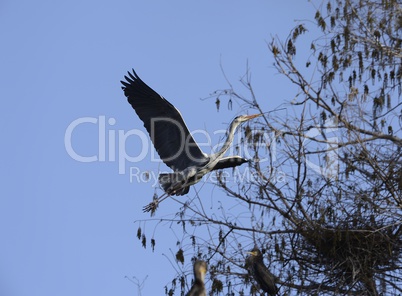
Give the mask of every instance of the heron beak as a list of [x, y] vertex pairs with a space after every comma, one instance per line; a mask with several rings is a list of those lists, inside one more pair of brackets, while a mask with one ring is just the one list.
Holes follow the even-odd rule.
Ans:
[[256, 252], [254, 252], [248, 251], [250, 252], [247, 252], [245, 253], [253, 256], [256, 256]]
[[255, 115], [250, 115], [246, 116], [246, 120], [249, 120], [260, 116], [264, 114], [253, 114]]

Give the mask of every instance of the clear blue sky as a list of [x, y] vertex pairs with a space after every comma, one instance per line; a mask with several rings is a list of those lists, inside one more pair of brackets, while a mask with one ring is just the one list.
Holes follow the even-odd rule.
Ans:
[[[127, 70], [134, 68], [143, 80], [179, 108], [191, 130], [205, 128], [209, 130], [224, 129], [241, 108], [235, 104], [233, 111], [227, 111], [224, 102], [218, 114], [213, 100], [200, 101], [215, 90], [227, 86], [220, 69], [221, 62], [230, 80], [235, 81], [243, 74], [248, 61], [257, 95], [268, 108], [273, 108], [290, 97], [288, 81], [276, 74], [266, 43], [274, 34], [285, 38], [297, 19], [311, 19], [315, 9], [306, 1], [211, 1], [45, 1], [17, 1], [5, 0], [0, 2], [0, 48], [1, 144], [0, 231], [2, 238], [0, 246], [0, 295], [14, 296], [113, 295], [137, 295], [137, 287], [125, 278], [134, 276], [141, 280], [148, 276], [141, 295], [163, 295], [163, 288], [176, 273], [162, 253], [168, 254], [175, 241], [167, 226], [158, 228], [156, 253], [142, 248], [136, 238], [135, 220], [149, 218], [140, 209], [151, 200], [154, 190], [150, 183], [130, 182], [128, 174], [119, 174], [119, 164], [106, 156], [105, 161], [83, 163], [75, 160], [67, 153], [64, 140], [67, 127], [77, 119], [106, 120], [105, 131], [117, 134], [112, 146], [118, 151], [117, 132], [135, 129], [144, 131], [142, 124], [126, 101], [120, 88], [120, 81]], [[86, 123], [78, 126], [72, 134], [72, 145], [76, 153], [83, 156], [99, 156], [98, 131], [99, 124]], [[148, 157], [136, 165], [140, 170], [157, 174], [159, 166]], [[141, 150], [139, 138], [132, 137], [126, 144], [126, 151], [134, 156]], [[157, 213], [157, 217], [176, 210], [177, 204], [166, 200]]]

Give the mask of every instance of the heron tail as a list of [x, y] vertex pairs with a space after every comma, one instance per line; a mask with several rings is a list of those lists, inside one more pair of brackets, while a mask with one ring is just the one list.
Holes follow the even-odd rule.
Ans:
[[[162, 188], [167, 194], [172, 195], [184, 195], [188, 193], [189, 191], [189, 186], [183, 186], [181, 180], [182, 182], [182, 177], [180, 173], [164, 173], [160, 174], [158, 179], [160, 184]], [[179, 188], [174, 188], [177, 187]]]

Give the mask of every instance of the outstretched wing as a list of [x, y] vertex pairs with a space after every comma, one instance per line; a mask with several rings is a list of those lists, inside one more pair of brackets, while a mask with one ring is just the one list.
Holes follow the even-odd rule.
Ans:
[[122, 89], [129, 102], [143, 123], [148, 132], [156, 150], [164, 163], [174, 170], [183, 170], [188, 167], [194, 165], [202, 165], [208, 163], [208, 157], [203, 153], [195, 142], [188, 129], [180, 113], [174, 106], [144, 83], [133, 70], [133, 75], [129, 71], [127, 76], [125, 76], [126, 81], [120, 81], [123, 85]]

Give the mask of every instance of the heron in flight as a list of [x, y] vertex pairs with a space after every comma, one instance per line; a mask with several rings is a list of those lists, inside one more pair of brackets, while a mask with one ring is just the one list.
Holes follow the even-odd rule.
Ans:
[[265, 292], [272, 296], [277, 294], [278, 290], [275, 284], [275, 278], [264, 264], [263, 261], [263, 256], [261, 252], [256, 245], [250, 252], [246, 252], [251, 255], [246, 259], [246, 267], [248, 268], [256, 282], [258, 283], [260, 288]]
[[145, 127], [149, 134], [155, 148], [163, 162], [173, 170], [173, 173], [164, 173], [159, 175], [159, 182], [165, 193], [160, 197], [155, 199], [148, 205], [144, 207], [144, 212], [150, 212], [153, 214], [161, 201], [172, 195], [183, 195], [188, 193], [190, 186], [200, 181], [203, 176], [213, 170], [235, 167], [249, 161], [239, 156], [222, 157], [229, 148], [233, 140], [236, 129], [241, 124], [263, 114], [237, 116], [231, 123], [228, 130], [227, 138], [219, 151], [210, 155], [203, 153], [191, 135], [179, 111], [173, 105], [143, 82], [133, 69], [133, 73], [128, 72], [128, 76], [124, 76], [126, 81], [121, 81], [123, 91], [129, 102], [139, 117], [143, 122]]
[[207, 270], [207, 264], [205, 261], [197, 260], [194, 264], [193, 269], [194, 267], [194, 281], [193, 285], [190, 290], [186, 295], [187, 296], [206, 296], [207, 294], [204, 283], [205, 277]]

